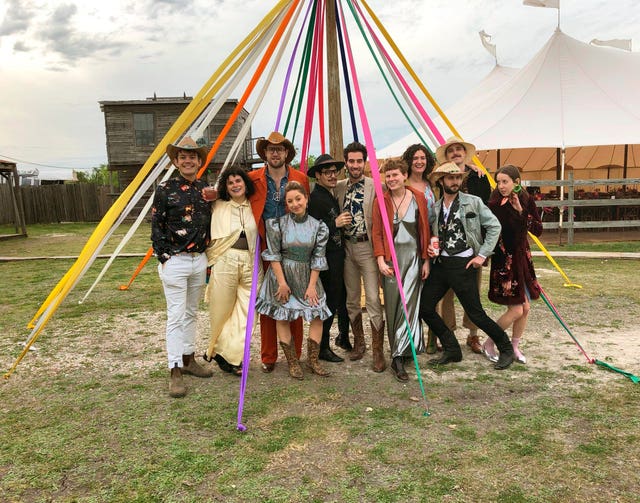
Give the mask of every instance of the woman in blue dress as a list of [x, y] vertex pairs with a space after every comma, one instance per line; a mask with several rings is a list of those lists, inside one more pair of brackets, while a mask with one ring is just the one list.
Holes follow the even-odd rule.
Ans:
[[302, 317], [309, 325], [307, 366], [314, 373], [324, 377], [330, 374], [318, 363], [319, 347], [322, 335], [323, 320], [327, 319], [331, 314], [326, 302], [326, 296], [318, 273], [328, 268], [325, 256], [325, 250], [329, 235], [329, 231], [326, 225], [307, 214], [308, 194], [299, 182], [289, 182], [285, 188], [285, 200], [288, 213], [281, 217], [268, 220], [265, 224], [266, 229], [267, 249], [263, 251], [262, 258], [271, 263], [261, 287], [256, 304], [256, 311], [275, 320], [278, 339], [288, 362], [290, 376], [297, 379], [303, 379], [303, 372], [291, 342], [290, 322]]

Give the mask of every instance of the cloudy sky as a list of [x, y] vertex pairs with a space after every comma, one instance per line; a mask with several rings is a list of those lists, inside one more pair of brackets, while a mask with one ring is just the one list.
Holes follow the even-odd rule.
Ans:
[[[97, 101], [139, 99], [153, 96], [194, 96], [223, 60], [276, 4], [276, 0], [94, 0], [72, 1], [46, 0], [0, 0], [0, 158], [18, 160], [19, 168], [47, 169], [36, 164], [66, 168], [90, 168], [107, 162], [103, 116]], [[484, 29], [496, 45], [500, 65], [522, 67], [552, 34], [557, 24], [557, 10], [522, 6], [522, 0], [368, 0], [370, 5], [435, 99], [445, 110], [491, 70], [495, 62], [482, 46], [477, 32]], [[588, 43], [591, 39], [632, 38], [634, 52], [640, 49], [640, 8], [635, 0], [561, 0], [560, 28], [567, 34]], [[409, 126], [393, 108], [393, 103], [364, 47], [355, 41], [359, 76], [377, 147], [383, 147], [409, 132]], [[267, 135], [274, 127], [279, 89], [274, 89], [262, 106], [253, 125], [253, 136]], [[239, 87], [235, 96], [239, 98], [244, 89]], [[353, 30], [354, 40], [360, 36]]]

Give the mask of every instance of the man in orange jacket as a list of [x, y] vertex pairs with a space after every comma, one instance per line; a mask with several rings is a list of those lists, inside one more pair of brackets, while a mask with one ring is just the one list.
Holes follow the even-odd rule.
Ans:
[[[286, 211], [284, 188], [289, 181], [296, 181], [301, 183], [309, 194], [309, 183], [306, 175], [294, 169], [289, 165], [296, 155], [295, 146], [279, 132], [272, 132], [268, 137], [259, 139], [256, 144], [256, 152], [267, 164], [262, 168], [249, 172], [249, 176], [255, 187], [255, 192], [250, 198], [251, 205], [255, 220], [258, 225], [262, 249], [266, 247], [265, 221], [272, 218], [277, 218], [284, 215]], [[275, 321], [267, 316], [260, 315], [262, 372], [269, 373], [273, 371], [278, 354], [276, 327]], [[303, 334], [303, 328], [302, 317], [291, 323], [291, 330], [298, 358], [301, 354]]]

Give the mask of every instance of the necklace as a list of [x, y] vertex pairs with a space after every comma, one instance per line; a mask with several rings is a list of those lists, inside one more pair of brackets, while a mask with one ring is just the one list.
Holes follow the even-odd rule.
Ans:
[[395, 209], [394, 218], [394, 222], [399, 222], [400, 218], [399, 217], [399, 211], [403, 204], [407, 194], [407, 190], [405, 187], [404, 192], [404, 193], [401, 200], [399, 204], [396, 204], [393, 194], [391, 195], [392, 203]]

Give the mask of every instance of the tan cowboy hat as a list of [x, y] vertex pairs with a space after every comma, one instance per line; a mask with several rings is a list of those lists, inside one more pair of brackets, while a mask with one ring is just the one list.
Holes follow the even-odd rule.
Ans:
[[190, 136], [186, 136], [177, 144], [169, 144], [166, 149], [166, 152], [172, 162], [174, 162], [180, 150], [189, 151], [195, 151], [198, 155], [200, 159], [203, 163], [206, 161], [208, 153], [208, 148], [205, 146], [199, 146]]
[[465, 149], [466, 153], [465, 164], [470, 164], [472, 160], [476, 153], [476, 147], [472, 144], [464, 141], [457, 136], [453, 136], [448, 139], [446, 143], [443, 144], [436, 149], [436, 158], [439, 164], [443, 164], [447, 162], [446, 153], [447, 148], [452, 145], [457, 144], [461, 144]]
[[328, 154], [323, 154], [317, 157], [313, 166], [308, 169], [307, 174], [309, 177], [316, 178], [316, 172], [334, 165], [338, 171], [344, 167], [344, 162], [335, 160]]
[[453, 162], [447, 162], [437, 167], [429, 176], [430, 181], [434, 186], [444, 175], [457, 174], [462, 175], [463, 179], [468, 175], [469, 171], [461, 172], [457, 164]]
[[283, 145], [287, 150], [286, 164], [288, 164], [294, 159], [296, 152], [294, 145], [280, 133], [274, 130], [267, 138], [261, 138], [256, 141], [256, 151], [260, 158], [266, 161], [266, 157], [265, 152], [266, 148], [269, 144], [276, 145]]

